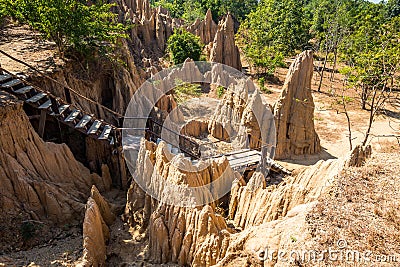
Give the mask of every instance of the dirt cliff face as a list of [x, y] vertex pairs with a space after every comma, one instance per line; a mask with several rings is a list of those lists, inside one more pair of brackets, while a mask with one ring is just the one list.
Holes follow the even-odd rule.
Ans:
[[298, 205], [314, 201], [328, 190], [332, 183], [334, 178], [343, 169], [344, 163], [344, 159], [336, 160], [321, 161], [311, 167], [304, 169], [291, 177], [286, 177], [284, 181], [276, 186], [266, 186], [265, 179], [261, 174], [256, 173], [252, 176], [247, 185], [237, 183], [233, 185], [231, 193], [231, 199], [229, 209], [230, 217], [236, 226], [244, 229], [281, 218], [286, 216], [291, 209]]
[[[133, 182], [128, 192], [128, 198], [124, 217], [132, 228], [148, 234], [149, 249], [148, 254], [149, 259], [157, 263], [175, 262], [184, 265], [189, 264], [195, 266], [212, 266], [224, 259], [231, 252], [237, 247], [240, 236], [234, 234], [235, 230], [228, 226], [224, 218], [215, 212], [214, 204], [190, 208], [164, 204], [145, 194], [137, 184]], [[313, 168], [304, 170], [297, 175], [286, 180], [284, 184], [274, 187], [267, 187], [263, 175], [256, 173], [247, 184], [238, 176], [236, 182], [232, 187], [229, 211], [233, 224], [238, 228], [246, 229], [285, 217], [291, 209], [297, 205], [314, 201], [329, 187], [329, 180], [340, 171], [343, 161], [320, 162]], [[162, 178], [176, 184], [191, 186], [200, 186], [216, 178], [220, 172], [210, 171], [216, 167], [217, 171], [224, 163], [218, 163], [211, 168], [199, 173], [187, 173], [173, 166], [181, 161], [178, 156], [172, 157], [162, 142], [158, 147], [154, 144], [143, 140], [138, 162], [139, 168], [137, 174], [150, 184], [157, 184], [154, 173], [162, 173]]]
[[[344, 158], [319, 162], [313, 166], [298, 171], [291, 176], [285, 178], [283, 182], [276, 186], [267, 185], [264, 175], [255, 172], [247, 183], [238, 176], [232, 186], [229, 209], [229, 225], [225, 218], [215, 212], [216, 205], [206, 205], [190, 208], [164, 204], [143, 192], [134, 181], [128, 193], [128, 198], [124, 217], [132, 228], [146, 234], [148, 245], [148, 259], [155, 263], [164, 263], [173, 262], [181, 265], [202, 266], [237, 266], [249, 263], [253, 266], [265, 265], [258, 252], [267, 246], [275, 250], [285, 248], [300, 248], [299, 244], [309, 244], [312, 236], [308, 219], [315, 206], [337, 186], [336, 182], [343, 170], [344, 166], [349, 166], [350, 162], [358, 159], [359, 150]], [[139, 168], [137, 173], [150, 184], [156, 184], [154, 173], [162, 173], [162, 178], [178, 185], [199, 186], [217, 177], [219, 172], [204, 171], [200, 173], [190, 174], [174, 167], [173, 163], [183, 162], [177, 157], [172, 159], [163, 142], [158, 146], [143, 139], [138, 161]], [[298, 243], [293, 242], [293, 238], [302, 240]], [[277, 259], [267, 262], [274, 265]], [[213, 168], [219, 168], [218, 162]]]
[[235, 148], [240, 148], [249, 147], [255, 149], [261, 148], [266, 143], [275, 146], [275, 130], [273, 116], [269, 106], [263, 102], [260, 93], [254, 89], [254, 85], [250, 80], [238, 79], [236, 85], [232, 85], [225, 93], [222, 100], [217, 107], [214, 114], [209, 122], [209, 132], [215, 137], [222, 140], [228, 140], [235, 144]]
[[[194, 207], [180, 207], [161, 203], [145, 194], [134, 181], [128, 192], [128, 198], [124, 217], [132, 228], [139, 228], [141, 232], [148, 232], [149, 252], [148, 258], [157, 263], [175, 262], [183, 265], [188, 264], [195, 266], [210, 266], [216, 263], [221, 256], [225, 254], [224, 248], [227, 244], [225, 238], [231, 230], [227, 226], [223, 217], [214, 212], [214, 202], [209, 205]], [[229, 167], [227, 161], [223, 160], [215, 162], [205, 169], [196, 172], [196, 167], [189, 161], [179, 156], [174, 157], [168, 152], [165, 144], [161, 143], [157, 146], [143, 139], [141, 149], [139, 153], [138, 164], [139, 168], [137, 174], [141, 176], [148, 182], [148, 186], [159, 184], [155, 179], [162, 179], [176, 186], [191, 187], [196, 187], [205, 185], [220, 177], [222, 173]], [[197, 199], [210, 197], [210, 193], [204, 192], [201, 196], [193, 196]], [[167, 187], [162, 187], [166, 194], [159, 194], [171, 198]], [[195, 172], [187, 172], [188, 168]], [[161, 177], [157, 176], [157, 172], [161, 174]], [[208, 253], [211, 249], [213, 254]]]
[[296, 60], [291, 65], [284, 84], [280, 97], [274, 106], [274, 111], [277, 134], [277, 141], [276, 158], [280, 159], [287, 158], [293, 155], [313, 154], [321, 151], [320, 141], [314, 126], [314, 104], [311, 89], [311, 82], [313, 71], [313, 56], [312, 51], [305, 51], [297, 56]]
[[56, 70], [48, 75], [59, 83], [54, 82], [44, 77], [38, 76], [31, 76], [29, 79], [32, 83], [42, 89], [50, 92], [55, 95], [67, 101], [65, 86], [72, 88], [75, 92], [91, 100], [80, 97], [71, 91], [71, 102], [78, 108], [114, 124], [118, 122], [116, 117], [113, 113], [109, 112], [98, 105], [99, 104], [120, 114], [123, 114], [134, 92], [140, 85], [143, 80], [137, 72], [137, 68], [133, 64], [132, 56], [129, 52], [125, 52], [123, 57], [126, 62], [131, 62], [126, 69], [122, 65], [114, 64], [107, 60], [100, 59], [96, 61], [89, 62], [87, 68], [74, 61], [66, 63], [64, 67]]
[[47, 221], [61, 225], [76, 220], [80, 220], [84, 210], [84, 204], [92, 185], [96, 184], [102, 191], [111, 186], [111, 179], [105, 175], [106, 180], [92, 173], [80, 163], [76, 161], [73, 155], [67, 146], [43, 142], [33, 129], [22, 107], [22, 103], [6, 93], [1, 93], [0, 104], [0, 177], [0, 212], [4, 219], [4, 224], [9, 219], [22, 215], [27, 220]]

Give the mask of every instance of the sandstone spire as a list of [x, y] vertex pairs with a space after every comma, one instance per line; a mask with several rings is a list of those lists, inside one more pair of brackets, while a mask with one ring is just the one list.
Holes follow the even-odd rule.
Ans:
[[314, 127], [314, 106], [313, 97], [311, 91], [311, 81], [313, 73], [313, 55], [311, 51], [303, 51], [292, 64], [287, 75], [280, 97], [274, 106], [274, 111], [277, 134], [277, 147], [275, 157], [279, 159], [290, 157], [292, 155], [313, 154], [321, 151], [320, 141]]
[[218, 29], [218, 25], [213, 21], [212, 16], [211, 10], [209, 9], [206, 14], [205, 19], [201, 21], [198, 19], [191, 25], [189, 26], [187, 30], [192, 33], [200, 37], [201, 41], [206, 45], [213, 41], [215, 36]]
[[242, 69], [239, 50], [235, 43], [234, 23], [232, 17], [229, 13], [225, 20], [220, 22], [217, 32], [214, 39], [210, 54], [210, 61], [215, 62], [222, 63], [237, 69], [240, 70]]

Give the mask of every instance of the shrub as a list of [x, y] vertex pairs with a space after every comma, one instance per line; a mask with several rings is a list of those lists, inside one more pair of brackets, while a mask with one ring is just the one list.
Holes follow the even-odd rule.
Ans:
[[20, 232], [21, 230], [22, 239], [25, 241], [27, 241], [35, 236], [35, 231], [36, 233], [37, 228], [32, 222], [26, 221], [21, 224]]
[[203, 46], [200, 41], [200, 38], [184, 30], [180, 30], [169, 37], [167, 44], [167, 49], [170, 54], [172, 61], [176, 64], [180, 64], [184, 62], [187, 58], [191, 58], [195, 61], [199, 61], [202, 51]]
[[179, 79], [178, 78], [175, 82], [176, 87], [175, 87], [173, 91], [173, 95], [176, 101], [179, 103], [183, 102], [190, 97], [197, 97], [201, 96], [201, 89], [200, 85], [196, 84], [186, 83]]
[[225, 91], [225, 88], [222, 86], [218, 86], [217, 89], [217, 94], [218, 98], [220, 98], [224, 95]]
[[272, 92], [271, 90], [266, 87], [265, 86], [265, 79], [266, 78], [262, 77], [258, 79], [259, 84], [260, 88], [261, 91], [267, 94], [271, 94]]

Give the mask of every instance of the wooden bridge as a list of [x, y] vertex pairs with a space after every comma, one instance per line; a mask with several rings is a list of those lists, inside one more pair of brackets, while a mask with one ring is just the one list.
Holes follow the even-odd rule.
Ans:
[[[18, 77], [4, 69], [0, 68], [0, 90], [3, 90], [15, 96], [19, 99], [23, 101], [34, 109], [39, 110], [40, 115], [39, 120], [38, 134], [42, 137], [44, 136], [46, 121], [47, 117], [51, 117], [63, 124], [91, 138], [106, 142], [110, 145], [122, 151], [122, 126], [123, 116], [97, 103], [98, 106], [114, 114], [117, 118], [117, 123], [110, 123], [96, 117], [88, 112], [78, 108], [72, 104], [70, 95], [72, 89], [66, 87], [65, 93], [67, 100], [63, 100], [47, 91], [41, 89]], [[211, 157], [214, 158], [227, 157], [232, 169], [239, 171], [256, 169], [261, 163], [267, 163], [271, 170], [281, 173], [289, 174], [290, 172], [269, 158], [264, 158], [261, 152], [257, 150], [243, 149], [236, 151]], [[139, 119], [146, 119], [146, 128], [142, 129], [145, 133], [146, 139], [156, 142], [161, 140], [161, 131], [167, 131], [170, 135], [174, 136], [175, 140], [179, 140], [179, 152], [183, 153], [194, 161], [198, 161], [201, 158], [200, 145], [190, 138], [166, 128], [162, 123], [156, 121], [151, 118], [136, 118]], [[95, 102], [82, 96], [73, 91], [77, 95], [89, 101]], [[172, 142], [168, 140], [164, 140], [172, 147]], [[37, 71], [34, 67], [24, 64]]]

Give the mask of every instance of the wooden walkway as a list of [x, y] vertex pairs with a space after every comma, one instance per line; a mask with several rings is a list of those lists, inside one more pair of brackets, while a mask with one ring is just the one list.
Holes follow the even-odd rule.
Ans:
[[46, 117], [50, 116], [82, 133], [95, 139], [108, 141], [111, 145], [115, 144], [117, 137], [117, 127], [106, 122], [100, 119], [95, 118], [92, 114], [88, 114], [60, 98], [55, 96], [48, 92], [34, 86], [19, 78], [3, 69], [0, 69], [0, 90], [8, 92], [40, 112], [40, 117], [38, 133], [42, 138], [44, 135]]
[[247, 149], [243, 149], [241, 150], [235, 151], [231, 153], [223, 155], [227, 158], [228, 162], [229, 160], [230, 165], [233, 170], [241, 170], [239, 171], [245, 170], [252, 169], [261, 162], [261, 152], [254, 150]]
[[[45, 125], [47, 116], [51, 116], [62, 123], [67, 125], [75, 130], [93, 138], [106, 141], [111, 145], [116, 146], [121, 146], [122, 144], [120, 129], [116, 126], [94, 117], [93, 114], [89, 114], [75, 107], [70, 103], [43, 90], [34, 86], [5, 70], [0, 68], [0, 89], [10, 93], [39, 111], [40, 117], [38, 133], [42, 138], [44, 135]], [[262, 152], [255, 150], [244, 149], [225, 154], [211, 157], [216, 159], [225, 156], [228, 160], [232, 169], [238, 171], [253, 170], [257, 168], [262, 160]], [[199, 145], [188, 137], [182, 135], [177, 133], [172, 133], [178, 136], [181, 149], [184, 154], [197, 161], [200, 159], [200, 150]], [[155, 127], [164, 128], [163, 124], [158, 124], [150, 118], [147, 119], [149, 128], [144, 129], [148, 138], [152, 141], [160, 139], [160, 136], [155, 132]], [[266, 161], [268, 166], [272, 170], [279, 173], [290, 174], [290, 172], [280, 165], [267, 157]], [[138, 151], [138, 147], [130, 148]], [[140, 144], [138, 139], [134, 143]], [[124, 119], [121, 114], [119, 119]]]
[[[236, 171], [240, 171], [253, 170], [258, 167], [262, 160], [262, 154], [260, 151], [248, 149], [243, 149], [241, 150], [235, 151], [231, 153], [220, 155], [212, 158], [220, 158], [225, 156], [229, 162], [232, 169]], [[282, 173], [280, 174], [290, 175], [291, 171], [286, 169], [278, 163], [273, 160], [269, 158], [265, 158], [266, 162], [266, 166], [272, 171], [276, 173]]]

